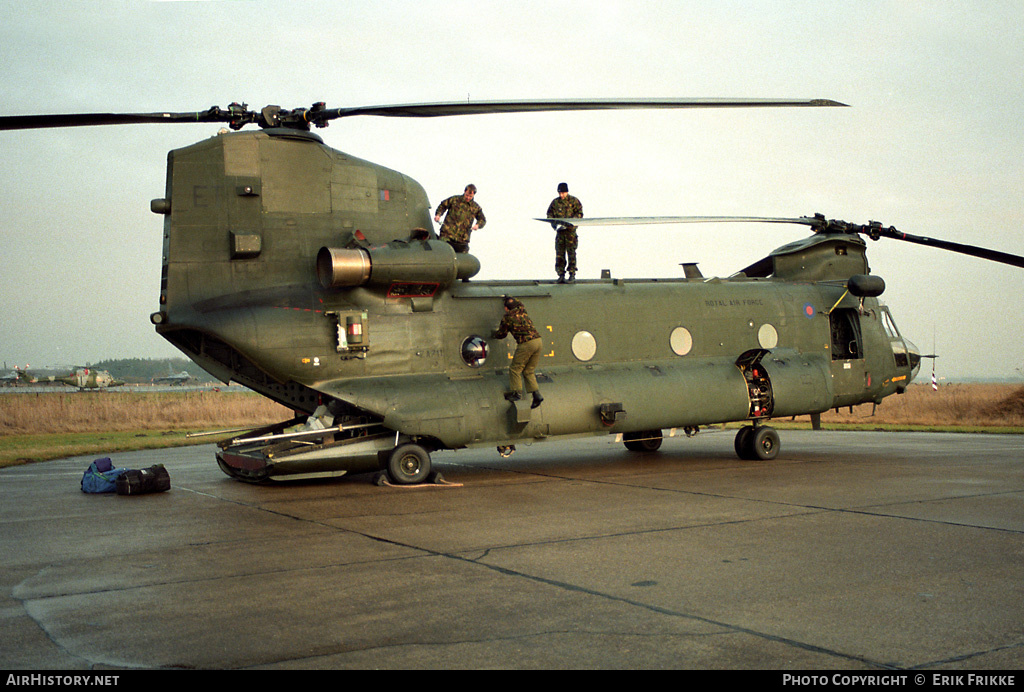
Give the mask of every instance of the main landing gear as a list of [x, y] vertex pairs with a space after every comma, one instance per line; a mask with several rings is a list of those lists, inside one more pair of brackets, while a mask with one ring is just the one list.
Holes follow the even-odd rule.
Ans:
[[651, 430], [631, 433], [625, 433], [623, 436], [623, 443], [627, 450], [635, 452], [653, 452], [658, 450], [662, 446], [663, 436], [661, 430]]
[[387, 457], [386, 470], [389, 478], [395, 485], [409, 485], [422, 483], [426, 481], [431, 471], [431, 460], [429, 452], [422, 446], [412, 443], [398, 445]]
[[776, 459], [780, 449], [780, 439], [776, 429], [767, 426], [745, 425], [737, 432], [734, 443], [735, 451], [740, 458], [746, 460], [760, 460], [764, 461]]

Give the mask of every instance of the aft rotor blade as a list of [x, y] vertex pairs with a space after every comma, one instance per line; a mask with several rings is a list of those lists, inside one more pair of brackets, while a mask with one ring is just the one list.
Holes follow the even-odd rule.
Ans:
[[215, 106], [205, 111], [176, 113], [94, 113], [51, 115], [0, 116], [0, 130], [11, 130], [127, 124], [181, 122], [226, 122], [235, 130], [249, 124], [257, 124], [263, 127], [287, 127], [306, 130], [311, 125], [323, 127], [336, 118], [360, 115], [421, 118], [460, 115], [560, 111], [629, 109], [790, 107], [847, 106], [839, 102], [823, 99], [685, 99], [662, 98], [658, 99], [592, 99], [448, 102], [367, 106], [347, 108], [326, 109], [321, 102], [308, 109], [285, 110], [275, 106], [268, 106], [260, 112], [246, 110], [245, 104], [232, 104], [225, 110]]
[[221, 115], [211, 116], [210, 111], [184, 113], [129, 113], [125, 114], [105, 113], [72, 114], [60, 115], [29, 115], [0, 117], [0, 130], [15, 130], [127, 124], [181, 122], [227, 122]]
[[580, 99], [448, 102], [370, 106], [327, 110], [327, 119], [360, 115], [372, 115], [390, 117], [430, 117], [483, 114], [561, 111], [632, 109], [726, 108], [777, 107], [847, 107], [847, 104], [825, 99], [755, 99], [649, 98], [645, 99]]

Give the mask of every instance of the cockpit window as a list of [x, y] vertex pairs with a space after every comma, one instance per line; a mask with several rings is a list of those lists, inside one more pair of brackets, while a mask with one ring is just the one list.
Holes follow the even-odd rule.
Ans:
[[910, 361], [907, 347], [897, 328], [893, 319], [887, 308], [882, 307], [881, 314], [883, 326], [889, 338], [893, 353], [895, 364], [899, 367], [910, 367]]
[[882, 320], [883, 326], [890, 339], [895, 339], [900, 338], [900, 334], [891, 315], [887, 309], [883, 308], [882, 311]]

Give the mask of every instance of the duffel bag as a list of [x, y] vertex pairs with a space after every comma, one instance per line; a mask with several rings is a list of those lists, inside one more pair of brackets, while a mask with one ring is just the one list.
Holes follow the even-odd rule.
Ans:
[[116, 493], [120, 495], [135, 495], [162, 492], [170, 489], [170, 481], [168, 473], [162, 464], [157, 464], [146, 469], [136, 470], [127, 470], [116, 479]]
[[123, 468], [114, 468], [110, 457], [104, 457], [93, 461], [83, 475], [81, 482], [81, 490], [86, 493], [115, 493], [117, 479], [129, 469]]

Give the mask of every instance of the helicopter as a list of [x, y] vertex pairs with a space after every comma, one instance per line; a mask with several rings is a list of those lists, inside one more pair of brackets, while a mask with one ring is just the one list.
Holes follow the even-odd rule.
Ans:
[[[733, 446], [740, 459], [767, 461], [778, 457], [781, 442], [771, 420], [880, 401], [903, 392], [920, 370], [922, 354], [899, 330], [890, 309], [880, 300], [886, 282], [870, 270], [864, 237], [910, 241], [1024, 267], [1019, 256], [902, 233], [875, 221], [862, 226], [817, 215], [791, 218], [730, 217], [724, 219], [807, 225], [812, 235], [781, 247], [729, 277], [705, 277], [691, 264], [676, 279], [597, 279], [559, 285], [553, 280], [475, 281], [481, 261], [438, 239], [425, 189], [407, 175], [331, 148], [311, 129], [348, 116], [427, 117], [540, 111], [638, 108], [843, 107], [831, 100], [620, 99], [598, 100], [453, 102], [328, 109], [323, 103], [291, 111], [273, 105], [251, 112], [245, 103], [188, 113], [40, 115], [0, 117], [0, 129], [172, 122], [221, 122], [229, 126], [210, 138], [168, 153], [165, 193], [149, 205], [163, 220], [163, 246], [158, 308], [150, 318], [157, 332], [219, 381], [239, 383], [293, 410], [294, 417], [218, 442], [217, 464], [231, 478], [252, 482], [319, 478], [383, 471], [394, 484], [419, 484], [436, 477], [430, 455], [438, 451], [490, 446], [506, 456], [516, 444], [610, 434], [634, 452], [654, 452], [667, 434], [695, 435], [702, 426], [740, 422]], [[506, 399], [512, 345], [493, 337], [506, 296], [522, 301], [545, 343], [537, 375], [545, 397], [542, 406]], [[719, 220], [706, 217], [572, 219], [573, 225], [667, 223]]]
[[125, 382], [115, 379], [108, 371], [82, 367], [67, 375], [54, 378], [53, 381], [62, 383], [69, 386], [77, 387], [79, 391], [90, 390], [103, 390], [112, 387], [124, 386]]
[[55, 375], [45, 376], [35, 375], [25, 371], [21, 371], [23, 379], [28, 383], [41, 385], [52, 384], [62, 384], [76, 388], [80, 391], [91, 390], [102, 390], [112, 387], [124, 386], [125, 382], [114, 379], [108, 371], [95, 369], [87, 367], [80, 367], [65, 375], [53, 376]]
[[[55, 380], [55, 376], [51, 375], [41, 375], [28, 369], [31, 365], [27, 364], [24, 369], [16, 365], [14, 368], [12, 384], [18, 385], [19, 384], [30, 385], [51, 383]], [[8, 378], [4, 379], [8, 381], [12, 381]]]
[[39, 385], [62, 384], [76, 388], [80, 391], [87, 390], [100, 390], [112, 387], [124, 386], [125, 382], [117, 380], [107, 371], [86, 367], [77, 367], [67, 374], [63, 375], [43, 375], [30, 371], [27, 364], [25, 370], [15, 365], [15, 382], [33, 385]]

